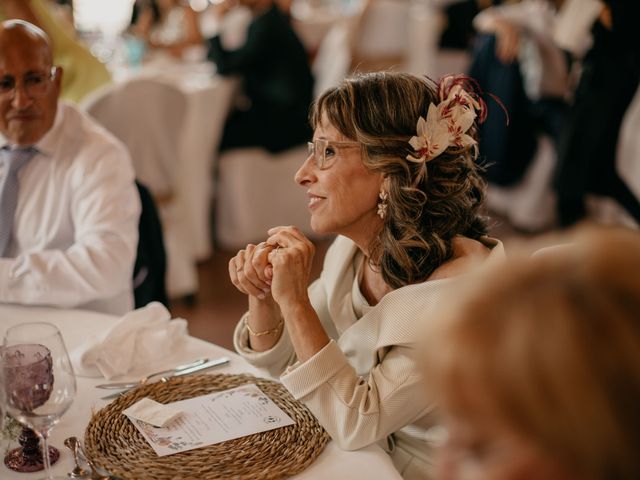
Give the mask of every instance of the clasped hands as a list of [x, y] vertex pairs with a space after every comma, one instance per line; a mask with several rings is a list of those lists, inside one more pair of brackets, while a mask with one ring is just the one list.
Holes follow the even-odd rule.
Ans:
[[270, 294], [276, 303], [291, 302], [306, 298], [312, 262], [315, 251], [314, 245], [298, 228], [291, 226], [279, 226], [269, 230], [267, 240], [256, 245], [249, 244], [235, 255], [229, 262], [229, 275], [232, 282], [237, 289], [246, 294], [255, 297], [260, 300], [267, 300]]

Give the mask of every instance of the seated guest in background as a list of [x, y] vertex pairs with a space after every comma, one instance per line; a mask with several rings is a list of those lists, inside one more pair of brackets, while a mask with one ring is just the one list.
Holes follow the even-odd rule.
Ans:
[[249, 310], [235, 329], [234, 348], [250, 362], [278, 376], [293, 395], [306, 404], [342, 449], [356, 449], [378, 442], [391, 454], [396, 466], [406, 479], [426, 479], [430, 469], [429, 429], [433, 426], [431, 401], [422, 395], [418, 367], [413, 357], [421, 321], [428, 321], [441, 295], [457, 286], [457, 279], [475, 265], [503, 255], [502, 243], [486, 237], [486, 224], [480, 214], [485, 188], [475, 164], [476, 114], [483, 115], [484, 107], [464, 79], [447, 76], [438, 86], [423, 78], [401, 73], [371, 73], [345, 80], [340, 86], [327, 90], [314, 106], [311, 119], [315, 132], [308, 157], [296, 174], [296, 181], [308, 191], [312, 229], [321, 234], [335, 233], [339, 235], [327, 253], [321, 277], [308, 287], [314, 246], [296, 227], [275, 227], [266, 242], [242, 250], [230, 261], [229, 270], [233, 285], [249, 296]]
[[131, 23], [132, 27], [131, 32], [144, 39], [150, 48], [162, 49], [177, 57], [181, 57], [185, 49], [197, 45], [201, 45], [203, 40], [200, 32], [197, 13], [187, 3], [180, 0], [136, 0], [133, 6]]
[[46, 32], [51, 40], [54, 63], [62, 68], [65, 72], [62, 82], [61, 98], [67, 100], [78, 103], [88, 94], [111, 81], [111, 77], [105, 66], [89, 52], [90, 51], [74, 37], [74, 33], [69, 31], [67, 21], [60, 21], [50, 10], [54, 5], [46, 0], [0, 0], [0, 21], [8, 19], [21, 19], [36, 25]]
[[113, 313], [124, 313], [132, 308], [132, 273], [138, 237], [139, 200], [134, 181], [134, 173], [127, 150], [108, 133], [71, 105], [58, 102], [63, 74], [61, 67], [54, 67], [49, 39], [42, 30], [22, 20], [9, 20], [0, 24], [0, 176], [0, 258], [0, 302], [85, 308]]
[[[215, 64], [220, 75], [241, 75], [244, 98], [227, 119], [220, 149], [256, 146], [263, 147], [272, 152], [278, 152], [303, 143], [311, 136], [307, 116], [313, 93], [313, 79], [305, 49], [293, 30], [288, 19], [271, 0], [238, 0], [237, 4], [251, 9], [253, 18], [248, 28], [246, 42], [237, 50], [227, 50], [222, 44], [220, 35], [210, 38], [208, 56]], [[226, 2], [219, 9], [219, 15], [224, 16], [233, 6]]]
[[600, 14], [592, 29], [593, 44], [583, 60], [580, 81], [560, 141], [558, 164], [555, 183], [558, 200], [558, 212], [562, 226], [570, 226], [586, 216], [585, 197], [590, 193], [607, 196], [614, 199], [640, 224], [640, 201], [618, 173], [616, 160], [619, 132], [625, 114], [640, 84], [640, 43], [637, 20], [640, 16], [640, 2], [636, 0], [605, 0]]
[[506, 264], [487, 269], [481, 278], [470, 276], [467, 295], [462, 288], [424, 333], [425, 376], [429, 399], [436, 395], [448, 434], [439, 456], [437, 479], [452, 479], [629, 480], [640, 478], [640, 297], [640, 233], [629, 230], [593, 230], [574, 238], [575, 243], [529, 258], [512, 259]]
[[555, 44], [552, 36], [558, 1], [546, 0], [524, 0], [488, 8], [476, 16], [473, 23], [480, 34], [476, 40], [469, 75], [478, 81], [482, 89], [496, 95], [508, 110], [508, 123], [499, 112], [502, 106], [495, 102], [489, 102], [489, 119], [480, 127], [480, 148], [487, 165], [486, 177], [493, 185], [510, 186], [522, 180], [537, 150], [539, 136], [545, 132], [556, 145], [565, 119], [567, 107], [565, 99], [569, 89], [569, 64], [565, 53]]

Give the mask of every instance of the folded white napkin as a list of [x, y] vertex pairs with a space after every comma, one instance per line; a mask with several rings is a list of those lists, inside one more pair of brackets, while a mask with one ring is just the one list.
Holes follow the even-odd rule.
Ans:
[[163, 427], [181, 415], [183, 411], [166, 406], [146, 397], [145, 397], [140, 400], [122, 412], [127, 417], [143, 421], [157, 427]]
[[81, 376], [98, 377], [102, 376], [108, 380], [125, 374], [131, 370], [149, 364], [157, 363], [169, 354], [177, 343], [183, 341], [188, 334], [186, 321], [182, 319], [171, 320], [169, 311], [161, 304], [157, 302], [153, 302], [144, 307], [127, 313], [108, 330], [102, 334], [90, 337], [80, 346], [71, 352], [71, 360], [76, 374]]

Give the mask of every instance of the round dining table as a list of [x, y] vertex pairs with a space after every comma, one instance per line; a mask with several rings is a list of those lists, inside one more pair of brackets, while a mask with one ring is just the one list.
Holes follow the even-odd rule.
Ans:
[[[118, 321], [119, 317], [94, 312], [43, 307], [32, 307], [2, 304], [0, 308], [0, 338], [4, 337], [6, 330], [12, 326], [28, 322], [47, 322], [57, 326], [70, 353], [78, 349], [93, 336], [103, 333]], [[354, 451], [343, 451], [331, 440], [325, 449], [309, 468], [291, 478], [298, 480], [344, 479], [399, 480], [402, 478], [394, 467], [388, 455], [376, 444]], [[71, 436], [84, 437], [84, 432], [92, 414], [107, 405], [111, 400], [101, 399], [109, 392], [94, 387], [105, 382], [105, 378], [89, 378], [76, 375], [77, 391], [74, 403], [52, 430], [50, 443], [61, 451], [60, 459], [52, 468], [54, 475], [65, 476], [73, 469], [72, 454], [63, 445], [64, 439]], [[236, 374], [245, 373], [262, 377], [267, 376], [252, 366], [237, 354], [218, 346], [187, 335], [172, 351], [166, 354], [156, 363], [130, 371], [127, 375], [116, 380], [138, 379], [147, 374], [204, 357], [212, 359], [226, 356], [231, 360], [227, 365], [207, 372]], [[17, 473], [7, 469], [3, 463], [0, 467], [0, 480], [32, 480], [42, 478], [44, 473]], [[213, 320], [211, 329], [216, 327]]]

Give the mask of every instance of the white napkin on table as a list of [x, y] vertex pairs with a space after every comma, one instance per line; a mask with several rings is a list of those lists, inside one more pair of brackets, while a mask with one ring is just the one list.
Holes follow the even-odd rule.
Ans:
[[183, 319], [176, 319], [172, 320], [169, 312], [163, 305], [157, 302], [153, 302], [144, 307], [127, 313], [109, 329], [101, 334], [88, 338], [86, 342], [71, 352], [71, 360], [76, 374], [81, 376], [96, 377], [102, 376], [108, 380], [125, 374], [133, 369], [166, 357], [177, 343], [182, 341], [188, 335], [187, 322]]
[[179, 410], [166, 406], [147, 397], [145, 397], [140, 400], [123, 411], [122, 414], [126, 415], [127, 417], [143, 421], [157, 427], [163, 427], [180, 416], [183, 412]]

